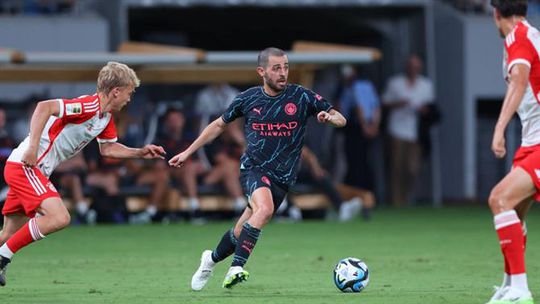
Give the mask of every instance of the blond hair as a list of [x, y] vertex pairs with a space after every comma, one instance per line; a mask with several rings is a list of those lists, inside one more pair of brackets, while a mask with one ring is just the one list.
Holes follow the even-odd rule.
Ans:
[[100, 70], [97, 82], [97, 91], [102, 93], [107, 94], [115, 87], [125, 87], [130, 86], [137, 87], [140, 85], [140, 81], [133, 69], [124, 64], [116, 62], [108, 62], [106, 66], [105, 66]]

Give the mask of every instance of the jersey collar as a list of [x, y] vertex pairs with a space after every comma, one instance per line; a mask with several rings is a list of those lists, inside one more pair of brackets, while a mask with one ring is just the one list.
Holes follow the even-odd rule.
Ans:
[[266, 97], [273, 99], [280, 97], [288, 90], [290, 84], [287, 84], [285, 88], [277, 95], [273, 96], [268, 95], [264, 90], [264, 86], [260, 86], [260, 89], [263, 95]]

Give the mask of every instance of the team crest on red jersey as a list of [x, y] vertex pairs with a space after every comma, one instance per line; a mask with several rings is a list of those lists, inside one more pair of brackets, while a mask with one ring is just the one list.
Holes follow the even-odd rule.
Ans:
[[295, 104], [293, 103], [287, 103], [284, 109], [287, 115], [293, 115], [297, 112], [297, 108]]
[[268, 177], [264, 176], [261, 178], [262, 182], [263, 182], [268, 185], [271, 185], [271, 183]]

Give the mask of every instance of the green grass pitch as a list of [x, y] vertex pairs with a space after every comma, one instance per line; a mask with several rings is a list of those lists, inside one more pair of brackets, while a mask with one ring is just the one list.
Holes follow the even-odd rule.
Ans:
[[[8, 268], [8, 285], [0, 290], [0, 303], [251, 303], [374, 303], [378, 304], [459, 303], [485, 303], [491, 294], [493, 285], [500, 283], [502, 276], [502, 258], [492, 223], [492, 218], [487, 208], [445, 208], [438, 210], [423, 208], [398, 210], [378, 210], [371, 222], [358, 221], [347, 223], [309, 221], [297, 224], [274, 223], [266, 227], [246, 268], [251, 275], [248, 281], [228, 291], [220, 287], [231, 258], [217, 266], [213, 277], [205, 289], [199, 292], [189, 290], [191, 275], [197, 267], [202, 249], [213, 248], [230, 223], [214, 223], [202, 226], [181, 225], [70, 227], [20, 251]], [[342, 258], [349, 256], [361, 258], [367, 262], [371, 275], [370, 286], [361, 294], [343, 294], [335, 288], [332, 278], [333, 267]], [[527, 260], [530, 286], [533, 293], [540, 294], [540, 215], [533, 209], [528, 222], [529, 237]]]

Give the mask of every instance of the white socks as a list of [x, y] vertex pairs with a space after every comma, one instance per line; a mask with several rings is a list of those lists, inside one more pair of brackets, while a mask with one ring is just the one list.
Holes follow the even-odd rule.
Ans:
[[6, 258], [11, 259], [14, 254], [9, 248], [5, 242], [0, 248], [0, 255]]
[[513, 287], [524, 291], [528, 291], [529, 290], [528, 285], [526, 272], [522, 274], [514, 275], [510, 275], [511, 287]]

